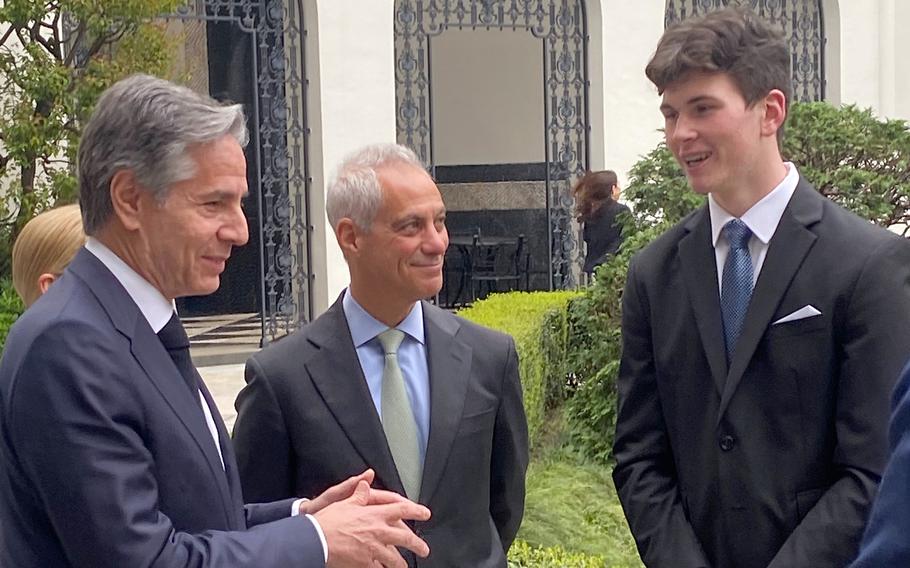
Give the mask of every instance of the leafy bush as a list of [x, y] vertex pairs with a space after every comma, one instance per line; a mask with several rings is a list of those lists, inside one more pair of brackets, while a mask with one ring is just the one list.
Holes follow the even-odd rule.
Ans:
[[[683, 173], [665, 144], [661, 143], [632, 168], [626, 195], [632, 205], [635, 217], [627, 220], [627, 234], [631, 235], [616, 256], [598, 270], [594, 284], [569, 304], [567, 365], [574, 393], [568, 400], [566, 411], [570, 439], [581, 452], [598, 462], [606, 463], [610, 460], [616, 415], [616, 380], [621, 349], [621, 296], [631, 256], [671, 226], [705, 203], [705, 198], [691, 191]], [[782, 152], [820, 192], [850, 210], [883, 226], [910, 225], [910, 131], [903, 121], [876, 119], [870, 111], [849, 106], [837, 108], [825, 103], [801, 103], [792, 105]]]
[[565, 372], [564, 366], [567, 332], [564, 308], [570, 299], [577, 296], [577, 292], [560, 291], [556, 292], [515, 292], [491, 295], [460, 311], [459, 315], [481, 325], [507, 333], [514, 338], [519, 358], [519, 368], [524, 394], [524, 401], [532, 448], [538, 439], [542, 429], [546, 410], [552, 407], [561, 395]]
[[0, 351], [2, 351], [9, 329], [22, 312], [24, 308], [18, 295], [12, 285], [11, 279], [2, 279], [0, 282]]

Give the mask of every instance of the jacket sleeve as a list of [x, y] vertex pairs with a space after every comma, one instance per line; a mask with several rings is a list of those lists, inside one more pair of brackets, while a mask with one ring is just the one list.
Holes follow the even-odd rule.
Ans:
[[16, 467], [20, 467], [53, 528], [69, 564], [75, 567], [114, 566], [148, 566], [154, 568], [221, 568], [297, 566], [320, 567], [324, 565], [323, 551], [316, 530], [306, 517], [284, 519], [245, 531], [179, 532], [158, 506], [159, 496], [153, 457], [143, 442], [144, 407], [123, 372], [136, 364], [126, 360], [110, 337], [83, 323], [62, 323], [46, 329], [30, 346], [17, 373], [3, 417], [10, 447], [15, 448]]
[[647, 299], [641, 292], [633, 259], [623, 296], [622, 330], [623, 346], [618, 379], [618, 405], [614, 455], [616, 463], [613, 473], [614, 483], [642, 559], [649, 568], [703, 568], [709, 565], [701, 546], [683, 510], [672, 451], [667, 434], [657, 387]]
[[857, 560], [852, 564], [850, 568], [877, 568], [885, 566], [910, 566], [910, 541], [907, 537], [910, 532], [910, 493], [906, 492], [910, 484], [910, 364], [904, 370], [894, 396], [894, 411], [890, 425], [891, 456], [882, 478], [878, 494], [873, 507]]
[[507, 359], [503, 373], [501, 398], [495, 421], [491, 464], [490, 513], [499, 534], [504, 551], [507, 552], [516, 535], [523, 516], [525, 499], [525, 477], [529, 459], [527, 423], [522, 400], [522, 394], [517, 355], [513, 342], [510, 338]]
[[247, 362], [245, 371], [246, 387], [239, 393], [235, 405], [237, 412], [232, 438], [237, 459], [238, 470], [243, 490], [244, 501], [250, 503], [266, 503], [295, 497], [292, 487], [293, 477], [290, 440], [281, 408], [268, 376], [254, 357]]
[[833, 482], [787, 539], [770, 565], [774, 568], [808, 564], [845, 565], [854, 558], [879, 481], [887, 459], [887, 433], [888, 397], [910, 352], [910, 326], [906, 323], [910, 312], [910, 240], [889, 237], [869, 254], [848, 298], [841, 336], [836, 337], [841, 355], [835, 411], [836, 446], [833, 452]]

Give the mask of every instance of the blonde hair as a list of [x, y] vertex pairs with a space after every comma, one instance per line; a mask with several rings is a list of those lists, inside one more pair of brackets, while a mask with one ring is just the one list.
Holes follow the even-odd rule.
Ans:
[[41, 294], [38, 284], [39, 277], [47, 272], [59, 276], [85, 242], [81, 213], [78, 204], [73, 204], [60, 207], [43, 212], [26, 223], [15, 242], [12, 251], [12, 274], [14, 287], [26, 306], [30, 306]]

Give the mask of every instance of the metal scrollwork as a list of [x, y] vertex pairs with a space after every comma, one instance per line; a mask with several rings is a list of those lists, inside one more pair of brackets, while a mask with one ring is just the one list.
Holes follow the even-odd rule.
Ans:
[[289, 333], [312, 318], [313, 302], [311, 253], [310, 180], [308, 174], [305, 55], [303, 0], [190, 0], [165, 18], [230, 23], [249, 37], [253, 64], [249, 77], [254, 93], [252, 103], [247, 109], [251, 139], [247, 158], [256, 164], [255, 187], [250, 187], [251, 195], [259, 197], [259, 226], [262, 330], [263, 344]]
[[571, 180], [583, 173], [588, 163], [588, 135], [587, 28], [582, 0], [395, 0], [395, 43], [396, 115], [398, 142], [412, 148], [432, 170], [434, 165], [432, 137], [432, 115], [430, 93], [430, 39], [452, 29], [525, 30], [544, 42], [545, 147], [548, 165], [547, 198], [551, 238], [550, 247], [551, 287], [564, 288], [575, 286], [582, 257], [577, 231], [572, 220]]
[[790, 44], [792, 60], [792, 78], [794, 99], [800, 101], [818, 101], [824, 99], [824, 39], [823, 14], [820, 0], [668, 0], [665, 15], [665, 25], [730, 5], [741, 5], [750, 7], [754, 12], [783, 29]]

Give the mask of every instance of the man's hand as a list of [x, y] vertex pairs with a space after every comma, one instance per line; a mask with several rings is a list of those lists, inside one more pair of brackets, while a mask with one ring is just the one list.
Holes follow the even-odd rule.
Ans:
[[372, 484], [375, 474], [373, 469], [368, 469], [358, 475], [353, 476], [329, 488], [313, 499], [301, 502], [298, 509], [298, 514], [302, 515], [309, 514], [314, 514], [331, 504], [348, 498], [352, 496], [357, 486], [361, 480], [365, 481], [368, 485]]
[[[406, 568], [406, 563], [394, 547], [401, 547], [411, 550], [420, 557], [426, 557], [429, 553], [429, 546], [405, 525], [404, 520], [424, 521], [430, 518], [430, 510], [392, 492], [371, 490], [365, 479], [358, 479], [353, 494], [346, 499], [329, 504], [315, 514], [325, 536], [328, 547], [328, 568], [353, 568], [383, 566], [390, 568]], [[351, 481], [350, 479], [334, 487], [330, 491]]]

